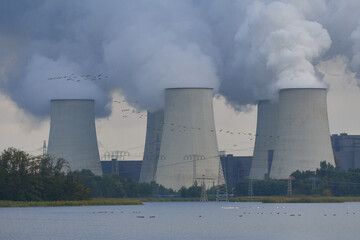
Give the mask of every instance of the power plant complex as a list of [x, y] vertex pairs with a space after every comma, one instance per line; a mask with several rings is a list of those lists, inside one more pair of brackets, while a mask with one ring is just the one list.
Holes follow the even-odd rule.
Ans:
[[218, 180], [219, 161], [220, 161], [216, 135], [213, 108], [213, 90], [210, 88], [169, 88], [165, 90], [165, 99], [164, 120], [160, 151], [155, 177], [156, 182], [166, 187], [178, 190], [183, 186], [189, 187], [200, 180], [206, 181], [206, 185], [208, 186]]
[[146, 182], [151, 183], [149, 182], [155, 181], [155, 176], [160, 153], [161, 142], [163, 129], [164, 119], [164, 113], [163, 109], [158, 111], [152, 112], [148, 111], [147, 116], [147, 130], [146, 135], [144, 152], [139, 181], [142, 182]]
[[269, 178], [280, 179], [288, 178], [291, 173], [297, 170], [303, 171], [308, 170], [315, 170], [320, 167], [320, 162], [325, 161], [334, 165], [335, 163], [331, 144], [327, 110], [327, 103], [326, 98], [327, 90], [318, 88], [308, 89], [280, 89], [279, 96], [278, 125], [277, 130], [279, 138], [276, 142]]
[[94, 108], [94, 100], [76, 99], [62, 99], [58, 100], [51, 100], [51, 118], [49, 139], [48, 146], [48, 155], [55, 158], [64, 158], [69, 164], [70, 168], [72, 171], [84, 169], [88, 169], [97, 175], [102, 175], [97, 139], [96, 134]]
[[[196, 183], [206, 183], [207, 187], [223, 183], [219, 179], [223, 166], [232, 168], [239, 166], [247, 170], [238, 174], [230, 169], [223, 170], [228, 174], [242, 178], [248, 175], [250, 179], [286, 179], [295, 171], [315, 170], [320, 167], [320, 162], [324, 161], [334, 164], [334, 157], [330, 137], [326, 98], [327, 90], [319, 88], [296, 88], [279, 90], [279, 100], [261, 100], [258, 104], [258, 114], [256, 135], [253, 157], [238, 157], [230, 156], [231, 163], [224, 163], [228, 157], [222, 156], [222, 164], [220, 164], [220, 156], [217, 141], [213, 108], [213, 88], [167, 88], [165, 92], [165, 106], [162, 110], [147, 112], [147, 129], [142, 164], [129, 165], [129, 169], [138, 169], [138, 174], [131, 174], [137, 177], [140, 182], [150, 182], [154, 181], [168, 188], [178, 190], [182, 187], [189, 187]], [[51, 120], [48, 153], [51, 157], [62, 158], [67, 160], [72, 170], [88, 169], [98, 175], [102, 173], [96, 135], [93, 100], [70, 100], [51, 100]], [[103, 164], [103, 168], [112, 169], [110, 165]], [[231, 180], [233, 186], [236, 180]]]
[[253, 159], [250, 174], [250, 179], [264, 179], [268, 178], [277, 179], [286, 179], [295, 171], [315, 170], [320, 167], [320, 162], [325, 161], [334, 164], [334, 158], [331, 144], [327, 110], [326, 96], [327, 90], [319, 88], [295, 88], [279, 90], [279, 103], [272, 103], [268, 101], [260, 101], [258, 107], [257, 131]]
[[258, 104], [258, 112], [255, 144], [252, 161], [250, 173], [250, 179], [263, 179], [268, 177], [270, 172], [272, 160], [276, 143], [278, 138], [277, 133], [278, 111], [278, 103], [267, 100], [260, 100]]

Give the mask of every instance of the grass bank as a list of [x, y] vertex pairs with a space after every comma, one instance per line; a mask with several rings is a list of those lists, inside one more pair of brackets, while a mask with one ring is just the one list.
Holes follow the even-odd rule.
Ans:
[[137, 199], [91, 199], [93, 200], [71, 201], [0, 201], [0, 207], [50, 207], [71, 206], [89, 206], [110, 205], [142, 205], [141, 201]]
[[[333, 203], [354, 202], [360, 202], [360, 197], [325, 197], [303, 196], [295, 196], [291, 197], [281, 196], [257, 196], [255, 197], [233, 197], [229, 198], [229, 202], [251, 202], [274, 203]], [[152, 197], [150, 198], [141, 198], [140, 200], [143, 202], [196, 202], [200, 200], [200, 198], [165, 198], [167, 197], [161, 198]], [[209, 201], [215, 201], [215, 197], [209, 197]]]
[[252, 202], [273, 203], [334, 203], [353, 202], [360, 202], [360, 197], [324, 197], [302, 196], [286, 197], [280, 196], [265, 196], [263, 197], [237, 197], [229, 199], [230, 201], [235, 202]]
[[[195, 202], [199, 201], [199, 198], [166, 198], [148, 197], [150, 198], [128, 199], [96, 199], [80, 201], [12, 201], [0, 201], [0, 207], [50, 207], [73, 206], [94, 206], [117, 205], [141, 205], [145, 202]], [[251, 202], [274, 203], [332, 203], [355, 202], [360, 202], [360, 197], [324, 197], [302, 196], [289, 197], [279, 196], [258, 196], [254, 197], [235, 197], [229, 198], [229, 202]], [[210, 197], [208, 201], [215, 201], [215, 199]]]

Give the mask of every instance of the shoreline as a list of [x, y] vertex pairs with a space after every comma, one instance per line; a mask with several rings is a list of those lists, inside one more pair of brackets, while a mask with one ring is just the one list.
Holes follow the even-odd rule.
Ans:
[[360, 202], [360, 197], [324, 197], [302, 196], [294, 196], [290, 197], [280, 196], [256, 196], [254, 197], [237, 197], [229, 199], [229, 202], [252, 202], [273, 203], [334, 203], [355, 202]]
[[[12, 201], [0, 200], [0, 208], [3, 207], [55, 207], [78, 206], [100, 206], [123, 205], [143, 205], [144, 202], [199, 202], [199, 198], [160, 198], [151, 197], [147, 198], [143, 198], [125, 199], [120, 198], [116, 199], [96, 199], [76, 201]], [[333, 203], [356, 202], [360, 202], [360, 197], [323, 197], [301, 196], [286, 197], [282, 196], [258, 196], [254, 197], [235, 197], [229, 198], [229, 202], [250, 202], [273, 203]], [[209, 198], [209, 201], [215, 201], [215, 198]]]
[[118, 198], [120, 199], [93, 199], [89, 200], [69, 201], [13, 201], [1, 200], [0, 203], [0, 208], [3, 207], [55, 207], [78, 206], [100, 206], [123, 205], [143, 205], [142, 201], [138, 199], [124, 199]]

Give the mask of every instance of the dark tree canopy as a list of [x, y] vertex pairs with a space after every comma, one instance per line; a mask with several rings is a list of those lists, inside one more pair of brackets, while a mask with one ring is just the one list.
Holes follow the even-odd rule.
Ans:
[[13, 148], [9, 148], [4, 150], [0, 158], [0, 199], [3, 200], [28, 201], [34, 201], [67, 200], [76, 200], [87, 199], [90, 197], [90, 193], [89, 189], [80, 184], [78, 181], [75, 181], [71, 172], [65, 173], [63, 170], [67, 168], [65, 159], [54, 159], [49, 157], [37, 156], [32, 156], [22, 151]]

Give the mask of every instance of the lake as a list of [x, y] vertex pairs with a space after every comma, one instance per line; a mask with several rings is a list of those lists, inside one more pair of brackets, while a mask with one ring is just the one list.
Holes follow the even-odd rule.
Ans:
[[57, 240], [84, 239], [88, 240], [143, 239], [228, 239], [260, 240], [291, 239], [359, 239], [360, 231], [360, 203], [353, 203], [289, 204], [235, 203], [213, 202], [164, 202], [160, 203], [146, 203], [140, 206], [96, 206], [74, 207], [47, 207], [25, 208], [0, 208], [0, 240], [28, 240], [33, 239], [40, 240], [47, 239]]

